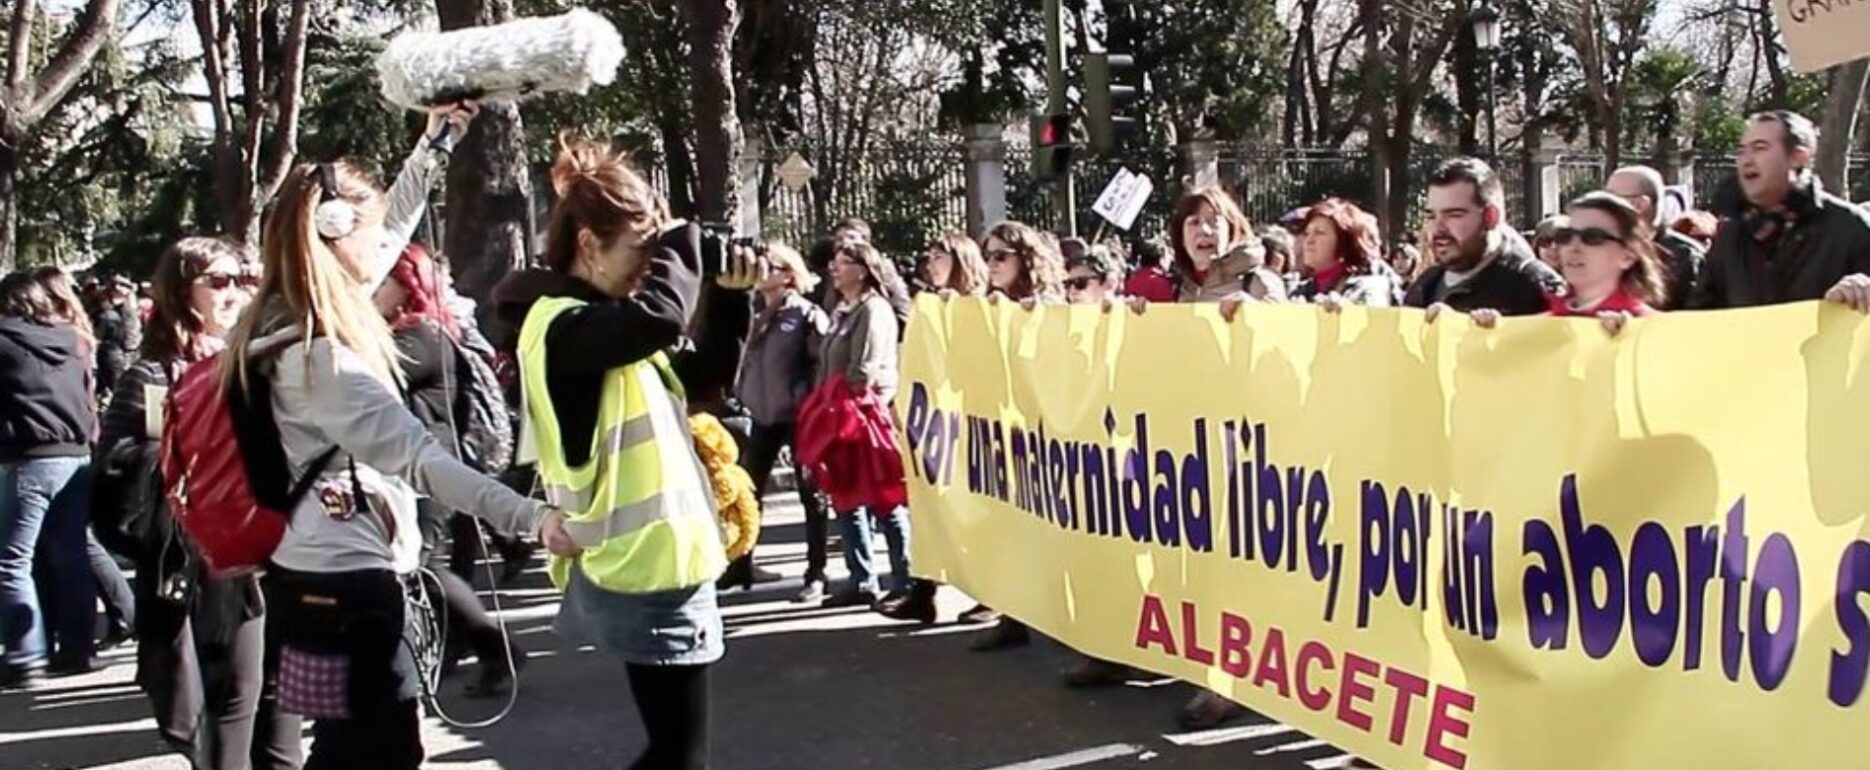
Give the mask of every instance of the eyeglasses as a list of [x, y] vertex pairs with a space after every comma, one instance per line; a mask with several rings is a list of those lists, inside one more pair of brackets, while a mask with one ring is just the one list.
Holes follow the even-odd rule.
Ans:
[[1101, 283], [1100, 278], [1089, 276], [1080, 276], [1076, 277], [1071, 277], [1065, 280], [1064, 285], [1069, 289], [1073, 291], [1083, 291], [1090, 287], [1094, 284]]
[[1561, 246], [1568, 245], [1575, 240], [1581, 240], [1585, 245], [1594, 247], [1614, 242], [1620, 245], [1628, 245], [1623, 237], [1600, 228], [1567, 228], [1558, 228], [1553, 234], [1552, 242]]
[[245, 274], [223, 273], [208, 273], [196, 277], [195, 282], [205, 285], [215, 291], [223, 291], [236, 286], [243, 289], [251, 289], [257, 287], [259, 282], [257, 277]]
[[988, 261], [996, 264], [1016, 259], [1018, 256], [1018, 252], [1010, 249], [998, 249], [989, 251], [985, 255]]

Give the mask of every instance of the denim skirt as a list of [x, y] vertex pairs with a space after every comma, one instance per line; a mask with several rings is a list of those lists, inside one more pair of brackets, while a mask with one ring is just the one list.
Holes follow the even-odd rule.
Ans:
[[657, 593], [637, 594], [618, 593], [599, 587], [583, 576], [581, 566], [573, 565], [566, 587], [565, 598], [556, 621], [557, 633], [579, 644], [591, 644], [632, 665], [702, 665], [718, 661], [725, 654], [724, 631], [713, 580], [692, 588]]

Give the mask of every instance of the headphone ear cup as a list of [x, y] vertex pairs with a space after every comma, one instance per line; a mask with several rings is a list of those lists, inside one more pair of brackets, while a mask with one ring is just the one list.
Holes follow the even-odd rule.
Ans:
[[356, 229], [357, 217], [355, 209], [346, 201], [338, 199], [321, 202], [315, 210], [315, 226], [319, 235], [328, 240], [339, 240], [349, 235]]

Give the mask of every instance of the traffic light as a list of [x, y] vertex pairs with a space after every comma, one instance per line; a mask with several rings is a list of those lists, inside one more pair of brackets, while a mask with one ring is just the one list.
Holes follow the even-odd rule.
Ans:
[[1133, 55], [1121, 53], [1096, 53], [1086, 55], [1086, 88], [1087, 131], [1093, 151], [1102, 154], [1110, 154], [1128, 144], [1142, 132], [1143, 77]]
[[1069, 173], [1074, 150], [1071, 133], [1071, 119], [1069, 115], [1056, 114], [1032, 117], [1033, 177], [1040, 180], [1049, 181], [1065, 177]]
[[1144, 63], [1138, 54], [1155, 33], [1158, 20], [1149, 4], [1129, 0], [1107, 0], [1104, 4], [1106, 19], [1103, 53], [1087, 54], [1085, 63], [1087, 130], [1091, 146], [1097, 153], [1112, 153], [1135, 141], [1146, 126], [1144, 114], [1147, 89]]

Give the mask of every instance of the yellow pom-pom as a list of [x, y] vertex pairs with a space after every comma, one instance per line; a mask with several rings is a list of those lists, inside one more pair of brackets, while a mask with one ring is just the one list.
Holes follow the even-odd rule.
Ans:
[[728, 559], [737, 559], [751, 552], [758, 538], [761, 523], [758, 494], [748, 473], [737, 464], [738, 448], [732, 436], [718, 419], [706, 412], [690, 416], [690, 426], [694, 439], [697, 454], [708, 471], [710, 484], [718, 506], [717, 514], [722, 524]]

